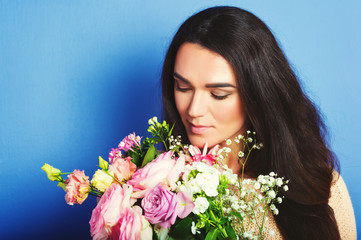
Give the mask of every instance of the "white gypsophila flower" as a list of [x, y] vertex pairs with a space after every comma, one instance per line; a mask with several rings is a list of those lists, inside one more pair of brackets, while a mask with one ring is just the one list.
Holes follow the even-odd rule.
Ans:
[[282, 178], [277, 178], [276, 181], [276, 185], [279, 187], [281, 187], [283, 183], [283, 182]]
[[261, 186], [259, 182], [255, 182], [254, 187], [255, 189], [259, 189]]
[[261, 188], [261, 192], [265, 192], [269, 190], [269, 187], [265, 185], [264, 184]]
[[268, 180], [268, 183], [266, 183], [270, 186], [273, 186], [275, 179], [272, 177], [271, 176]]
[[246, 131], [248, 135], [249, 134], [252, 132], [249, 130]]
[[238, 154], [238, 155], [240, 158], [244, 157], [244, 152], [243, 151], [239, 151]]
[[273, 210], [273, 214], [276, 215], [280, 214], [279, 213], [279, 211], [280, 210], [277, 209]]
[[231, 152], [231, 148], [227, 147], [224, 147], [223, 150], [223, 152], [228, 153], [230, 153]]
[[195, 205], [193, 211], [194, 214], [199, 215], [201, 213], [203, 213], [208, 209], [209, 205], [209, 204], [208, 200], [204, 197], [197, 197], [195, 201], [194, 202]]
[[274, 199], [276, 196], [276, 194], [274, 190], [270, 190], [272, 191], [268, 191], [267, 194], [271, 199]]
[[240, 197], [242, 200], [244, 198], [247, 193], [245, 190], [241, 192]]
[[265, 212], [264, 208], [260, 206], [258, 208], [258, 212], [262, 212], [261, 213]]
[[275, 173], [274, 172], [270, 172], [269, 176], [270, 175], [272, 177], [276, 176], [275, 175]]
[[239, 211], [240, 209], [240, 205], [236, 202], [235, 202], [231, 204], [231, 208], [235, 210], [235, 211]]
[[287, 185], [286, 184], [283, 188], [284, 191], [288, 191], [289, 190]]
[[261, 174], [258, 178], [258, 182], [260, 182], [262, 184], [266, 184], [267, 181], [266, 180], [264, 176], [262, 175]]
[[252, 180], [250, 179], [247, 179], [243, 180], [243, 183], [247, 185], [249, 185], [250, 184]]
[[282, 198], [281, 197], [277, 197], [277, 201], [280, 205], [282, 202]]
[[227, 138], [226, 143], [227, 145], [231, 145], [232, 144], [232, 140], [228, 139]]
[[238, 139], [233, 140], [237, 143], [240, 143], [240, 140]]
[[250, 137], [246, 139], [248, 140], [247, 141], [251, 143], [252, 141], [253, 143], [253, 139]]
[[271, 203], [270, 208], [272, 211], [276, 209], [276, 207], [273, 203], [272, 205]]

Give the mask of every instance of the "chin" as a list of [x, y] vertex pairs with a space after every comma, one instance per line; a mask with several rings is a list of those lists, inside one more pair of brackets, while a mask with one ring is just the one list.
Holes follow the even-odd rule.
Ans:
[[214, 141], [214, 139], [208, 140], [207, 139], [207, 138], [195, 135], [188, 137], [191, 144], [192, 145], [197, 147], [201, 149], [205, 146], [206, 143], [208, 143], [208, 148], [209, 150], [211, 148], [220, 143]]

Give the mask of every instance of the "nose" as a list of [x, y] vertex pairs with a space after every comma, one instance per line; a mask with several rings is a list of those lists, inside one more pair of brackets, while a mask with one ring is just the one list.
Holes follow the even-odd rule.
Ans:
[[191, 101], [188, 108], [188, 115], [193, 118], [200, 117], [205, 115], [207, 111], [207, 104], [205, 96], [201, 95], [203, 94], [199, 92], [195, 92], [192, 97]]

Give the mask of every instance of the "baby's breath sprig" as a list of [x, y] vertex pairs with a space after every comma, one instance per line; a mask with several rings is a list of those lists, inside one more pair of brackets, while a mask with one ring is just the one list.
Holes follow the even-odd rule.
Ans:
[[[233, 141], [230, 139], [226, 139], [226, 145], [230, 146], [233, 142], [234, 143], [241, 146], [241, 149], [237, 148], [232, 152], [236, 157], [237, 155], [238, 159], [242, 166], [241, 178], [241, 182], [243, 182], [243, 179], [245, 167], [247, 161], [252, 151], [255, 149], [259, 150], [263, 147], [263, 143], [257, 143], [256, 132], [252, 132], [249, 130], [247, 130], [245, 136], [241, 134], [235, 137]], [[225, 158], [227, 158], [229, 153], [231, 152], [231, 148], [227, 147], [224, 147], [221, 151], [225, 154]]]

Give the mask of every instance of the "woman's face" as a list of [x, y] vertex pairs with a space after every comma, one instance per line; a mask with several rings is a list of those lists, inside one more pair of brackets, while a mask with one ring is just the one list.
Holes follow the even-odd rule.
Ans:
[[191, 43], [184, 43], [179, 49], [176, 58], [174, 70], [174, 74], [175, 84], [174, 91], [176, 106], [186, 130], [189, 139], [192, 145], [202, 148], [207, 141], [209, 147], [219, 144], [224, 145], [225, 139], [233, 139], [237, 135], [245, 131], [246, 116], [238, 92], [236, 80], [233, 70], [229, 63], [220, 55], [197, 44]]

